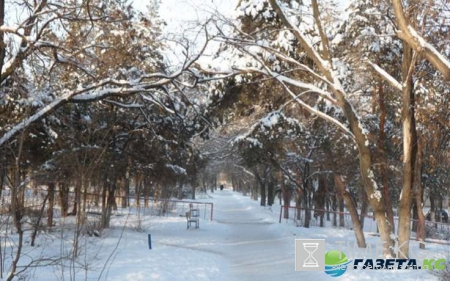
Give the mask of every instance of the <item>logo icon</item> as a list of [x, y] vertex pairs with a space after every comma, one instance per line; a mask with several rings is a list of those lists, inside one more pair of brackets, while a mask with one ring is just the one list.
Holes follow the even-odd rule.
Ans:
[[347, 266], [350, 262], [347, 257], [344, 253], [338, 250], [330, 250], [332, 251], [328, 251], [325, 255], [325, 273], [331, 276], [336, 277], [343, 275], [346, 271], [347, 270]]
[[295, 271], [325, 271], [325, 239], [295, 239]]
[[319, 243], [303, 243], [303, 247], [308, 254], [308, 256], [305, 260], [303, 264], [304, 267], [319, 267], [318, 261], [313, 257], [314, 252], [317, 251]]

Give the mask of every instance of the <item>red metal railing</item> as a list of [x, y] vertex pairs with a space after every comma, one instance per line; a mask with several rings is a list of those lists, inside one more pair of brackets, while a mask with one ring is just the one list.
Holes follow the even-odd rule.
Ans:
[[[128, 213], [132, 209], [142, 215], [163, 215], [168, 216], [173, 215], [177, 216], [181, 215], [184, 216], [187, 211], [191, 208], [190, 204], [193, 204], [192, 208], [198, 209], [203, 213], [202, 215], [203, 219], [208, 219], [213, 220], [213, 203], [189, 200], [164, 199], [160, 199], [149, 197], [123, 196], [117, 195], [115, 196], [117, 209], [113, 211], [117, 213]], [[25, 200], [25, 207], [30, 207], [39, 209], [48, 190], [40, 189], [27, 189], [27, 194]], [[81, 197], [86, 196], [86, 209], [90, 212], [97, 212], [101, 211], [102, 199], [102, 195], [95, 193], [86, 193], [82, 192]], [[7, 212], [7, 207], [10, 203], [9, 192], [3, 192], [0, 204], [0, 213]], [[57, 207], [59, 203], [58, 196], [58, 191], [55, 191], [55, 217], [59, 216], [60, 209]], [[75, 202], [75, 192], [69, 192], [69, 209], [72, 209]], [[126, 200], [130, 203], [128, 208], [122, 208], [121, 200]]]
[[[163, 202], [180, 204], [189, 206], [190, 209], [192, 205], [190, 204], [195, 205], [195, 209], [201, 209], [201, 206], [205, 206], [204, 210], [206, 214], [206, 206], [209, 206], [209, 215], [211, 222], [213, 219], [214, 204], [210, 202], [190, 201], [181, 200], [163, 199], [149, 199], [149, 201], [158, 202]], [[139, 200], [146, 200], [141, 197], [140, 196]], [[183, 208], [183, 212], [184, 210], [186, 208]], [[141, 204], [141, 206], [143, 205], [145, 204]]]
[[[312, 209], [298, 208], [294, 206], [288, 206], [286, 207], [282, 205], [280, 208], [279, 223], [282, 223], [285, 207], [293, 211], [289, 213], [289, 218], [285, 219], [287, 223], [292, 222], [295, 226], [300, 226], [304, 223], [305, 213], [307, 211], [311, 212], [311, 219], [310, 226], [318, 226], [319, 224], [318, 218], [322, 215], [324, 216], [323, 221], [325, 227], [345, 227], [343, 228], [353, 229], [353, 225], [350, 213], [320, 209]], [[425, 223], [425, 234], [428, 242], [431, 238], [437, 240], [433, 242], [439, 243], [439, 240], [445, 240], [450, 241], [450, 224], [443, 222], [434, 222], [426, 220]], [[378, 231], [377, 225], [374, 216], [366, 214], [364, 222], [364, 231], [367, 232], [377, 233]], [[418, 229], [420, 225], [418, 220], [411, 220], [411, 239], [417, 239]], [[330, 221], [326, 219], [327, 213], [330, 215], [336, 216], [336, 226], [329, 222], [335, 219], [330, 217]], [[397, 227], [398, 225], [398, 217], [394, 217], [394, 222]], [[339, 226], [342, 218], [344, 222]]]
[[[149, 208], [157, 204], [165, 203], [165, 210], [164, 214], [169, 215], [169, 214], [184, 215], [186, 211], [192, 208], [197, 209], [203, 212], [203, 219], [207, 219], [206, 213], [209, 213], [209, 219], [213, 221], [213, 213], [214, 209], [213, 207], [213, 203], [209, 202], [204, 202], [188, 200], [164, 199], [147, 198], [143, 197], [139, 197], [139, 204], [140, 208]], [[115, 196], [116, 200], [121, 199], [128, 199], [132, 202], [134, 206], [137, 206], [135, 196]]]

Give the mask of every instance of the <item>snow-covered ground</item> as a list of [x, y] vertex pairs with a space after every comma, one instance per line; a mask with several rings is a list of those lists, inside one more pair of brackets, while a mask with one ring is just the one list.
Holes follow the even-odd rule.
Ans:
[[[262, 208], [259, 203], [230, 190], [222, 190], [211, 194], [202, 201], [214, 203], [214, 221], [201, 220], [199, 229], [186, 229], [186, 219], [182, 217], [146, 217], [139, 219], [135, 216], [124, 214], [113, 218], [113, 227], [103, 232], [102, 238], [90, 237], [83, 241], [79, 257], [76, 262], [65, 261], [56, 261], [54, 265], [29, 269], [27, 276], [30, 280], [216, 280], [365, 280], [437, 280], [430, 272], [419, 270], [383, 271], [349, 270], [341, 277], [330, 277], [323, 272], [294, 272], [295, 252], [295, 238], [326, 239], [326, 251], [338, 248], [336, 241], [343, 240], [354, 240], [353, 231], [344, 229], [312, 227], [308, 229], [278, 222], [279, 206]], [[25, 251], [28, 256], [36, 258], [44, 253], [58, 256], [70, 251], [69, 245], [73, 235], [71, 231], [65, 232], [55, 231], [50, 234], [40, 236], [38, 242], [42, 246], [33, 248], [26, 244]], [[418, 260], [435, 257], [445, 257], [449, 249], [447, 245], [427, 244], [427, 250], [419, 250], [417, 242], [411, 240], [411, 245]], [[368, 243], [375, 244], [380, 238], [366, 235]], [[152, 235], [152, 250], [148, 246], [148, 234]], [[23, 263], [27, 263], [27, 258], [23, 257]]]

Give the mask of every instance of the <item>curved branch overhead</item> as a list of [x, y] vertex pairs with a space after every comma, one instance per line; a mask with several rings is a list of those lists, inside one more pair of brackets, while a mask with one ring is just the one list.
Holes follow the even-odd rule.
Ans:
[[403, 5], [401, 0], [392, 0], [392, 2], [398, 27], [400, 29], [397, 33], [399, 37], [403, 40], [418, 53], [424, 56], [443, 76], [447, 81], [450, 81], [450, 60], [438, 51], [437, 51], [435, 47], [428, 43], [426, 39], [418, 33], [418, 32], [410, 23], [405, 15]]

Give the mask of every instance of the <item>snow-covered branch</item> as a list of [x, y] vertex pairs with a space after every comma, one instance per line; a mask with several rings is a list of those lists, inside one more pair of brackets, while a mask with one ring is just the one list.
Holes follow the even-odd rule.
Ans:
[[399, 29], [398, 36], [402, 39], [417, 52], [424, 55], [424, 56], [436, 69], [440, 71], [446, 80], [450, 80], [450, 60], [434, 48], [431, 44], [427, 42], [425, 38], [418, 33], [411, 25], [408, 20], [405, 16], [403, 6], [401, 0], [392, 0], [394, 10]]
[[332, 70], [331, 72], [332, 66], [329, 62], [325, 61], [320, 55], [308, 41], [304, 35], [298, 28], [298, 27], [292, 24], [284, 12], [282, 8], [277, 2], [277, 0], [269, 0], [272, 7], [280, 18], [283, 23], [290, 29], [291, 29], [293, 33], [307, 54], [317, 65], [320, 70], [327, 78], [333, 82], [337, 82], [333, 80]]
[[136, 103], [126, 104], [118, 102], [113, 100], [107, 99], [103, 100], [108, 103], [112, 104], [118, 107], [127, 109], [132, 108], [140, 108], [144, 107], [144, 105]]
[[[53, 112], [53, 111], [67, 103], [73, 103], [88, 102], [100, 100], [113, 96], [117, 96], [130, 95], [144, 92], [150, 89], [157, 88], [170, 83], [182, 74], [184, 70], [180, 70], [172, 75], [161, 74], [157, 73], [152, 75], [154, 77], [164, 77], [152, 83], [144, 83], [140, 84], [133, 81], [118, 80], [107, 78], [84, 89], [73, 91], [68, 91], [24, 120], [15, 125], [4, 135], [0, 139], [0, 146], [4, 145], [10, 139], [33, 123], [44, 118]], [[148, 100], [158, 104], [155, 100], [149, 99]], [[185, 65], [193, 65], [189, 63]]]
[[329, 101], [336, 106], [337, 102], [330, 94], [330, 93], [323, 90], [309, 83], [305, 83], [288, 77], [282, 74], [277, 73], [273, 72], [268, 69], [264, 70], [249, 67], [247, 68], [237, 68], [235, 69], [243, 73], [257, 73], [272, 77], [287, 84], [314, 92], [318, 94], [323, 98]]
[[[275, 56], [275, 57], [288, 63], [291, 63], [299, 68], [299, 70], [306, 72], [314, 78], [318, 79], [321, 82], [323, 82], [332, 87], [333, 86], [327, 78], [319, 74], [306, 65], [276, 49], [265, 44], [258, 42], [233, 38], [225, 37], [223, 36], [222, 38], [227, 44], [231, 44], [238, 48], [241, 46], [250, 46], [248, 47], [254, 46], [266, 51]], [[251, 53], [250, 48], [246, 48], [246, 53]]]
[[240, 165], [234, 164], [234, 166], [239, 168], [243, 170], [242, 171], [254, 177], [255, 177], [255, 174], [249, 171], [244, 167]]
[[[36, 24], [38, 18], [38, 14], [44, 9], [47, 4], [47, 0], [42, 0], [39, 4], [35, 3], [34, 12], [16, 28], [12, 28], [2, 25], [0, 28], [0, 32], [11, 33], [21, 38], [20, 47], [16, 53], [1, 67], [0, 79], [0, 83], [12, 74], [17, 68], [21, 66], [22, 62], [31, 54], [31, 50], [36, 42], [40, 39], [40, 37], [47, 28], [50, 22], [56, 19], [58, 17], [52, 17], [45, 23], [40, 26]], [[32, 33], [36, 33], [36, 38], [32, 39], [30, 37]], [[23, 29], [23, 33], [18, 32], [21, 29]], [[5, 42], [0, 42], [1, 44], [5, 44]]]
[[331, 123], [334, 124], [344, 132], [350, 136], [354, 139], [354, 136], [350, 130], [343, 124], [336, 119], [312, 107], [296, 97], [296, 96], [286, 85], [283, 80], [279, 80], [286, 90], [295, 100], [300, 105], [311, 113], [314, 114]]
[[397, 89], [397, 90], [402, 91], [402, 86], [399, 82], [383, 69], [377, 65], [369, 61], [368, 60], [368, 64], [385, 80], [392, 86]]

